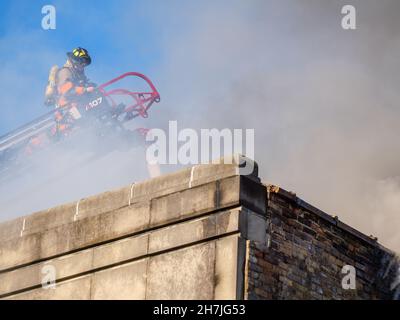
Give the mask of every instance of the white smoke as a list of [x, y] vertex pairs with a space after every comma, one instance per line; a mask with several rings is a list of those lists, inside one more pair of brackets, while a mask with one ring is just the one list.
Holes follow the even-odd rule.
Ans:
[[320, 2], [315, 1], [223, 1], [219, 2], [181, 5], [178, 17], [171, 12], [176, 8], [164, 8], [157, 18], [161, 20], [165, 42], [164, 63], [160, 72], [164, 78], [160, 89], [172, 104], [167, 104], [170, 114], [184, 126], [198, 128], [254, 128], [256, 136], [256, 157], [264, 180], [296, 192], [299, 196], [365, 233], [377, 236], [382, 243], [395, 250], [400, 250], [400, 215], [399, 208], [400, 190], [398, 165], [400, 158], [398, 137], [400, 133], [399, 120], [400, 46], [400, 21], [396, 13], [400, 8], [398, 1], [353, 1], [357, 11], [358, 28], [354, 31], [344, 31], [341, 27], [341, 1]]
[[[341, 8], [344, 1], [290, 0], [233, 0], [192, 2], [170, 1], [122, 2], [115, 15], [119, 17], [106, 24], [108, 33], [115, 35], [109, 49], [123, 57], [99, 70], [103, 66], [95, 64], [89, 68], [99, 78], [106, 79], [110, 70], [120, 71], [122, 64], [130, 69], [135, 56], [155, 55], [151, 76], [163, 97], [152, 117], [151, 127], [167, 128], [168, 120], [178, 120], [180, 127], [203, 128], [254, 128], [256, 137], [256, 156], [262, 178], [266, 181], [296, 192], [302, 198], [365, 233], [377, 235], [381, 243], [395, 250], [400, 250], [399, 211], [400, 186], [398, 165], [400, 158], [398, 138], [400, 134], [399, 119], [400, 48], [399, 19], [400, 2], [393, 0], [374, 1], [370, 0], [352, 0], [357, 12], [357, 31], [346, 31], [341, 28]], [[19, 82], [24, 70], [16, 64], [10, 64], [1, 74], [0, 81], [9, 91], [8, 98], [2, 97], [1, 104], [10, 106], [7, 111], [2, 110], [2, 119], [10, 119], [25, 97], [11, 98], [13, 91], [7, 80]], [[98, 184], [98, 180], [87, 177], [80, 191], [97, 190], [94, 186], [98, 185], [107, 190], [112, 185], [124, 182], [116, 173]], [[51, 61], [59, 60], [61, 56], [57, 51], [54, 57], [49, 55], [46, 68], [41, 61], [35, 72], [42, 72], [40, 78], [29, 72], [31, 78], [44, 82]], [[138, 33], [151, 31], [145, 43], [136, 46]], [[73, 184], [65, 184], [64, 192], [74, 197]], [[143, 29], [137, 29], [137, 20], [143, 21]], [[1, 41], [6, 44], [17, 40], [9, 38]], [[28, 54], [20, 61], [31, 61]], [[115, 157], [123, 162], [124, 154]], [[99, 165], [102, 176], [105, 168]]]

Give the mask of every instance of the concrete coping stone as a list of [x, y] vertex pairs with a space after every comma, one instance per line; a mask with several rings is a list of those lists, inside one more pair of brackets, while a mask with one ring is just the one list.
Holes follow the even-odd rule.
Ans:
[[16, 238], [21, 237], [25, 234], [45, 231], [73, 221], [84, 219], [90, 216], [98, 215], [132, 205], [139, 202], [152, 199], [205, 184], [209, 182], [224, 178], [241, 174], [240, 169], [244, 165], [249, 164], [253, 169], [251, 173], [246, 176], [255, 181], [259, 181], [258, 174], [258, 165], [252, 160], [240, 155], [233, 155], [215, 161], [211, 164], [202, 164], [186, 168], [179, 171], [129, 185], [115, 190], [109, 191], [72, 202], [17, 218], [13, 220], [0, 223], [0, 241], [4, 241]]

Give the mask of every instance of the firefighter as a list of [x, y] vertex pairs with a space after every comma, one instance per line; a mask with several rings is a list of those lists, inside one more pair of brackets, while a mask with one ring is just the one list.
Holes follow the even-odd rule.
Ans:
[[[50, 72], [48, 85], [46, 89], [46, 99], [45, 104], [49, 106], [55, 105], [57, 109], [65, 107], [69, 109], [69, 115], [74, 116], [74, 112], [76, 112], [76, 105], [79, 100], [79, 97], [87, 93], [92, 93], [95, 89], [95, 85], [89, 81], [85, 74], [85, 69], [91, 62], [91, 57], [86, 49], [79, 47], [67, 53], [67, 60], [64, 66], [60, 68], [53, 66]], [[56, 111], [55, 118], [57, 123], [53, 131], [54, 134], [67, 129], [71, 120], [70, 116], [66, 117], [60, 111]]]
[[67, 52], [67, 61], [63, 68], [60, 69], [57, 74], [57, 83], [56, 81], [58, 97], [57, 105], [60, 107], [64, 107], [73, 100], [77, 96], [83, 95], [84, 93], [93, 92], [95, 86], [89, 82], [83, 69], [91, 63], [91, 58], [86, 49], [78, 47], [71, 52]]

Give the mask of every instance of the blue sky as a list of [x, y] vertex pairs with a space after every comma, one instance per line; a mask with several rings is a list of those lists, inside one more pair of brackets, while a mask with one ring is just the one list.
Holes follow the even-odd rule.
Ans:
[[[70, 51], [73, 47], [80, 46], [87, 48], [92, 55], [93, 63], [87, 70], [89, 76], [97, 82], [103, 82], [125, 71], [138, 71], [151, 75], [161, 60], [162, 33], [155, 14], [152, 19], [153, 4], [149, 1], [44, 1], [2, 0], [0, 14], [0, 60], [4, 66], [0, 70], [0, 78], [3, 94], [0, 98], [1, 110], [0, 135], [45, 111], [40, 104], [49, 69], [54, 64], [62, 65], [65, 61], [65, 52]], [[43, 30], [41, 26], [42, 15], [41, 8], [49, 3], [56, 7], [57, 30]], [[163, 4], [158, 2], [158, 10], [162, 9]]]
[[[3, 65], [0, 69], [0, 87], [3, 92], [0, 96], [0, 135], [5, 133], [31, 120], [47, 111], [42, 105], [44, 89], [50, 67], [55, 64], [62, 65], [65, 61], [65, 53], [75, 47], [80, 46], [87, 48], [91, 54], [93, 63], [86, 71], [90, 79], [97, 83], [102, 83], [126, 71], [137, 71], [148, 75], [158, 87], [163, 99], [165, 109], [173, 119], [181, 118], [190, 118], [186, 110], [205, 107], [205, 102], [200, 99], [212, 95], [211, 91], [219, 92], [227, 84], [240, 78], [241, 69], [246, 70], [249, 54], [246, 47], [253, 46], [258, 39], [251, 34], [262, 16], [257, 10], [258, 0], [248, 6], [246, 1], [234, 0], [207, 1], [155, 0], [80, 1], [74, 0], [35, 1], [29, 0], [1, 0], [0, 21], [0, 59]], [[43, 6], [50, 4], [56, 7], [57, 30], [43, 30], [41, 26], [42, 15], [41, 10]], [[251, 55], [263, 59], [263, 52], [252, 51]], [[185, 93], [192, 98], [191, 104], [181, 93]], [[279, 59], [286, 55], [280, 51]], [[199, 115], [204, 115], [204, 111], [199, 111]], [[236, 38], [235, 31], [241, 34]], [[249, 20], [255, 24], [250, 26]]]
[[[208, 109], [217, 100], [225, 104], [231, 103], [230, 87], [255, 73], [292, 69], [304, 69], [309, 63], [307, 56], [313, 48], [310, 44], [316, 39], [308, 39], [302, 50], [296, 50], [301, 43], [302, 32], [309, 29], [310, 18], [306, 16], [300, 5], [280, 5], [280, 1], [244, 0], [193, 1], [171, 0], [136, 0], [98, 1], [56, 0], [52, 1], [28, 0], [1, 0], [0, 21], [0, 59], [3, 63], [0, 73], [0, 83], [3, 93], [0, 97], [0, 135], [42, 114], [45, 110], [42, 105], [44, 89], [50, 67], [54, 64], [62, 65], [65, 61], [65, 53], [78, 45], [87, 48], [92, 55], [93, 63], [87, 70], [88, 77], [98, 84], [127, 71], [137, 71], [148, 75], [158, 87], [164, 102], [163, 106], [171, 119], [187, 120], [194, 127], [198, 119], [209, 113]], [[42, 30], [42, 6], [52, 4], [57, 9], [57, 30]], [[242, 117], [236, 117], [229, 125], [244, 126]], [[333, 43], [327, 42], [327, 51], [332, 49]], [[193, 118], [193, 112], [198, 112], [197, 118]], [[204, 121], [210, 122], [210, 118], [205, 116]]]
[[[1, 27], [0, 36], [22, 34], [36, 36], [40, 42], [37, 46], [43, 45], [48, 46], [49, 50], [56, 49], [66, 51], [79, 44], [90, 49], [97, 61], [111, 63], [115, 66], [119, 66], [118, 62], [132, 54], [131, 50], [135, 49], [135, 64], [147, 67], [157, 56], [158, 49], [156, 40], [158, 31], [154, 26], [154, 21], [149, 21], [148, 16], [151, 10], [150, 2], [122, 1], [78, 1], [74, 0], [62, 1], [1, 0], [2, 9], [0, 13]], [[53, 4], [57, 11], [57, 29], [45, 31], [41, 27], [41, 20], [43, 16], [40, 9], [47, 4]], [[8, 49], [15, 52], [26, 49], [23, 43]], [[129, 18], [129, 25], [123, 23]], [[121, 49], [121, 41], [124, 41], [124, 47]], [[8, 54], [4, 51], [2, 58]], [[118, 55], [114, 54], [117, 50]]]

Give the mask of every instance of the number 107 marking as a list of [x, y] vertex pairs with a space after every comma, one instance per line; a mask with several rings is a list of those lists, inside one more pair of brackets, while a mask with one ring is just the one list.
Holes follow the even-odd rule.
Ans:
[[97, 99], [92, 101], [93, 102], [90, 102], [86, 108], [86, 110], [92, 109], [93, 108], [97, 106], [102, 103], [102, 99], [104, 98], [100, 97], [98, 98]]

